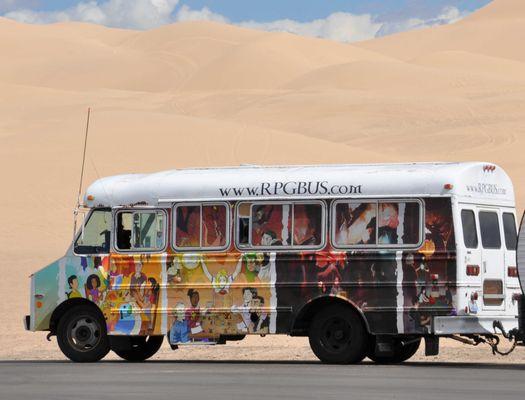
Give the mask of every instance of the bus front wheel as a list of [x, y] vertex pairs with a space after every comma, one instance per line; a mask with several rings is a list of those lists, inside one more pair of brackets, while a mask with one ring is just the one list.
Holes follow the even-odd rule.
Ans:
[[71, 360], [77, 362], [95, 362], [100, 360], [106, 356], [110, 350], [105, 321], [100, 312], [92, 306], [84, 305], [80, 305], [70, 308], [60, 319], [56, 330], [58, 344], [63, 354]]
[[347, 364], [358, 363], [364, 359], [368, 345], [368, 335], [360, 317], [355, 311], [348, 307], [341, 305], [333, 305], [319, 311], [314, 317], [310, 326], [309, 333], [309, 341], [313, 352], [323, 363], [338, 364]]
[[113, 347], [112, 350], [120, 357], [125, 360], [136, 362], [145, 361], [158, 352], [163, 342], [164, 336], [138, 336], [129, 338], [129, 344], [126, 346]]

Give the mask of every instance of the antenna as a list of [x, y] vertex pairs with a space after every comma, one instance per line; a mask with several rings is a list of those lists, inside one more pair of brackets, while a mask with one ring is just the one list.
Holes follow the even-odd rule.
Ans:
[[73, 235], [75, 235], [77, 226], [77, 216], [79, 212], [80, 204], [80, 200], [82, 192], [83, 179], [85, 167], [86, 152], [87, 146], [90, 118], [91, 108], [88, 107], [87, 113], [87, 117], [85, 133], [84, 142], [82, 162], [80, 177], [79, 187], [76, 206], [74, 212], [74, 230]]

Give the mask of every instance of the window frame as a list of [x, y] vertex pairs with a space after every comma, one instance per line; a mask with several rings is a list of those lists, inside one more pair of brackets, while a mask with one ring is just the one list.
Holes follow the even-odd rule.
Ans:
[[[460, 213], [461, 228], [462, 232], [462, 238], [463, 244], [467, 250], [476, 250], [480, 248], [480, 238], [481, 234], [478, 220], [477, 219], [475, 210], [468, 208], [461, 208]], [[472, 214], [474, 225], [476, 242], [476, 246], [474, 247], [469, 247], [466, 242], [465, 239], [465, 227], [463, 221], [463, 214], [464, 212], [468, 212]]]
[[[517, 230], [518, 228], [516, 224], [516, 218], [514, 214], [514, 213], [507, 211], [503, 211], [501, 215], [502, 217], [503, 237], [504, 235], [505, 249], [508, 251], [517, 251], [518, 237], [519, 234]], [[507, 238], [507, 232], [505, 226], [505, 216], [509, 214], [512, 218], [515, 235], [515, 244], [514, 248], [509, 248]]]
[[[333, 248], [339, 250], [349, 250], [370, 251], [397, 249], [418, 249], [423, 245], [425, 236], [425, 204], [423, 200], [419, 198], [352, 198], [350, 199], [339, 199], [332, 202], [330, 213], [330, 222], [331, 226], [330, 231], [330, 242]], [[417, 203], [419, 206], [419, 217], [420, 221], [419, 230], [419, 241], [415, 244], [382, 244], [378, 243], [379, 217], [379, 203]], [[376, 243], [367, 245], [360, 244], [352, 245], [338, 245], [335, 240], [336, 224], [336, 208], [338, 204], [351, 204], [356, 203], [360, 204], [365, 203], [376, 203]]]
[[[75, 233], [75, 237], [72, 246], [72, 251], [75, 256], [85, 257], [92, 256], [97, 256], [110, 254], [113, 240], [112, 236], [113, 232], [114, 223], [113, 216], [111, 216], [110, 221], [110, 225], [109, 229], [110, 233], [110, 237], [109, 248], [107, 252], [99, 253], [76, 253], [76, 245], [85, 227], [95, 212], [100, 211], [112, 213], [112, 209], [109, 207], [100, 207], [98, 208], [94, 208], [88, 209], [86, 214], [83, 219], [81, 229]], [[86, 210], [85, 208], [80, 211]]]
[[[180, 202], [173, 204], [172, 209], [172, 219], [171, 217], [172, 227], [171, 231], [172, 235], [171, 243], [172, 248], [178, 252], [193, 252], [197, 251], [202, 252], [215, 252], [227, 250], [230, 246], [231, 242], [231, 208], [229, 203], [224, 201], [214, 201], [194, 202], [188, 201], [190, 202]], [[224, 246], [205, 247], [201, 246], [181, 247], [176, 245], [177, 215], [177, 208], [186, 206], [193, 207], [200, 207], [200, 219], [199, 230], [200, 228], [199, 242], [202, 246], [203, 240], [203, 231], [202, 227], [203, 217], [202, 210], [203, 206], [212, 206], [217, 205], [224, 206], [226, 209], [226, 240]]]
[[[483, 250], [502, 250], [503, 242], [501, 232], [502, 219], [500, 217], [498, 210], [494, 209], [495, 210], [480, 209], [478, 212], [479, 230], [480, 228], [481, 245]], [[495, 214], [497, 219], [495, 227], [496, 226], [498, 230], [499, 242], [499, 247], [486, 247], [484, 241], [481, 218], [481, 214]]]
[[[235, 231], [234, 229], [235, 240], [234, 240], [236, 249], [240, 251], [285, 252], [299, 250], [306, 250], [315, 251], [323, 249], [326, 245], [327, 227], [328, 220], [327, 215], [327, 206], [325, 201], [316, 199], [310, 200], [280, 200], [270, 201], [260, 200], [259, 201], [243, 200], [236, 203], [235, 210]], [[290, 229], [291, 233], [291, 241], [293, 241], [294, 217], [294, 204], [300, 204], [321, 205], [321, 244], [313, 246], [290, 245], [274, 246], [255, 246], [251, 243], [252, 239], [252, 210], [255, 205], [292, 205], [291, 216], [292, 224]], [[242, 204], [250, 204], [248, 244], [244, 245], [239, 243], [239, 231], [240, 227], [239, 220], [239, 209]]]
[[[113, 225], [112, 232], [114, 236], [112, 242], [114, 250], [118, 253], [124, 254], [137, 253], [141, 254], [145, 253], [150, 254], [164, 253], [168, 247], [168, 231], [167, 227], [168, 223], [168, 214], [166, 209], [154, 207], [148, 208], [119, 208], [114, 209], [113, 221]], [[117, 228], [118, 224], [117, 223], [118, 214], [125, 213], [131, 213], [133, 214], [137, 212], [151, 213], [155, 213], [159, 212], [163, 212], [165, 221], [163, 229], [164, 246], [160, 249], [143, 249], [145, 248], [137, 249], [120, 249], [117, 244], [118, 244], [117, 235], [118, 235]], [[133, 239], [133, 230], [131, 233], [132, 237], [130, 238]]]

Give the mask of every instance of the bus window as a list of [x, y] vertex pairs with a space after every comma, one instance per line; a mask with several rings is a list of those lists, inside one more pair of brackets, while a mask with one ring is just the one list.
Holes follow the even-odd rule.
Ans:
[[293, 205], [293, 236], [292, 245], [305, 247], [310, 246], [318, 247], [322, 244], [323, 226], [323, 209], [321, 204], [313, 204], [299, 203]]
[[122, 211], [117, 214], [117, 236], [116, 241], [118, 250], [149, 251], [155, 251], [162, 250], [165, 246], [165, 216], [164, 212], [158, 211], [150, 211], [143, 210], [139, 211]]
[[516, 250], [517, 240], [517, 235], [515, 219], [513, 213], [503, 213], [503, 223], [505, 239], [506, 246], [507, 250]]
[[109, 253], [110, 249], [111, 214], [111, 210], [94, 210], [90, 215], [75, 243], [74, 248], [74, 252], [77, 254], [102, 254]]
[[252, 204], [251, 209], [251, 246], [258, 247], [277, 247], [290, 246], [291, 242], [292, 214], [292, 204]]
[[201, 209], [200, 205], [181, 205], [176, 207], [176, 219], [175, 246], [179, 248], [196, 248], [200, 247], [201, 233]]
[[376, 232], [377, 210], [377, 203], [340, 202], [336, 204], [335, 213], [335, 244], [342, 247], [349, 246], [358, 246], [375, 245], [377, 241]]
[[479, 219], [481, 236], [483, 248], [488, 249], [501, 249], [501, 240], [498, 216], [497, 212], [479, 211]]
[[478, 246], [477, 228], [476, 225], [474, 212], [471, 210], [461, 210], [461, 216], [463, 232], [463, 237], [466, 248], [472, 249], [476, 249]]
[[229, 228], [229, 217], [227, 205], [222, 204], [186, 205], [177, 205], [175, 208], [175, 247], [181, 249], [208, 249], [208, 250], [225, 248], [228, 242]]
[[382, 246], [414, 246], [419, 244], [421, 240], [421, 206], [419, 202], [413, 201], [391, 202], [337, 202], [335, 208], [334, 245], [338, 247], [367, 247], [376, 248]]
[[[291, 202], [289, 203], [246, 203], [240, 204], [237, 210], [238, 218], [238, 247], [267, 247], [290, 248], [320, 248], [324, 242], [324, 211], [323, 204], [319, 202]], [[247, 220], [245, 205], [250, 205], [249, 217]], [[247, 232], [249, 236], [248, 241], [244, 243]]]
[[214, 204], [216, 205], [202, 205], [202, 247], [209, 248], [221, 248], [225, 246], [227, 241], [228, 231], [227, 229], [228, 225], [227, 210], [226, 206]]
[[420, 241], [421, 228], [420, 209], [420, 204], [416, 202], [380, 202], [378, 206], [378, 224], [377, 243], [384, 245], [417, 245]]

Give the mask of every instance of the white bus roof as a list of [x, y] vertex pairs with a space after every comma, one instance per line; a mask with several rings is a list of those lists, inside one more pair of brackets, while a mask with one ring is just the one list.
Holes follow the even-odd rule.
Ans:
[[110, 207], [140, 205], [155, 206], [169, 206], [172, 202], [189, 201], [205, 201], [262, 199], [347, 198], [401, 197], [458, 196], [463, 201], [514, 206], [515, 202], [512, 182], [503, 169], [491, 163], [479, 162], [458, 163], [424, 163], [290, 166], [241, 166], [237, 167], [182, 169], [149, 174], [136, 174], [118, 175], [97, 180], [87, 189], [84, 200], [87, 207]]

